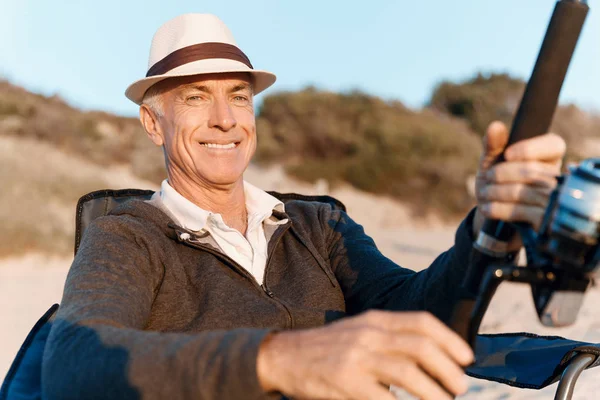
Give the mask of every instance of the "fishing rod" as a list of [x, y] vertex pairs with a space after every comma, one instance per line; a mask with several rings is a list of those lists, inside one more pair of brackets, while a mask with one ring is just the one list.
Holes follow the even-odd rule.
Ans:
[[[556, 4], [544, 38], [531, 76], [527, 84], [512, 126], [507, 147], [519, 141], [542, 135], [548, 131], [557, 105], [560, 92], [573, 54], [589, 9], [587, 0], [559, 0]], [[516, 233], [516, 225], [502, 221], [486, 219], [470, 254], [469, 266], [461, 287], [461, 296], [454, 308], [450, 326], [474, 348], [477, 332], [494, 290], [490, 293], [489, 279], [486, 273], [490, 266], [502, 264], [506, 265], [514, 262], [514, 255], [508, 252], [508, 243]], [[504, 162], [504, 157], [501, 153], [494, 163]], [[536, 282], [528, 282], [534, 286]], [[544, 307], [551, 302], [546, 301]]]

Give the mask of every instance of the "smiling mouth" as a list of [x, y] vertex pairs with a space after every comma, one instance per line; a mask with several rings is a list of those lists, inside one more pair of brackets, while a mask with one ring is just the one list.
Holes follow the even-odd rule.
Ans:
[[204, 142], [200, 142], [200, 146], [201, 145], [208, 148], [215, 149], [220, 149], [227, 150], [236, 148], [240, 143], [241, 142], [232, 142], [220, 144], [216, 143]]

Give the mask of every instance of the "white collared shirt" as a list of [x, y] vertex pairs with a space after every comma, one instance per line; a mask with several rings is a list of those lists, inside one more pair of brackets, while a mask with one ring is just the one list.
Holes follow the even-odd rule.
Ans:
[[161, 185], [160, 197], [164, 205], [175, 217], [180, 226], [192, 231], [199, 231], [203, 230], [208, 231], [224, 253], [243, 267], [254, 276], [258, 283], [262, 285], [267, 258], [267, 243], [263, 224], [279, 225], [287, 222], [287, 219], [275, 221], [269, 218], [274, 210], [284, 212], [284, 205], [281, 201], [262, 190], [244, 181], [244, 189], [248, 219], [248, 223], [245, 237], [238, 231], [226, 225], [221, 215], [202, 209], [176, 191], [165, 178]]

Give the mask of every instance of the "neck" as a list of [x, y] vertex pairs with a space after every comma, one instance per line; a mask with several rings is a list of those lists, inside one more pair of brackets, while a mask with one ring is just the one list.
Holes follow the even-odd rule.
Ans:
[[191, 182], [187, 179], [178, 179], [177, 175], [169, 174], [169, 184], [179, 193], [184, 197], [199, 207], [205, 210], [220, 214], [226, 224], [230, 227], [239, 231], [244, 235], [246, 234], [247, 224], [247, 215], [243, 181], [241, 178], [233, 184], [221, 185], [214, 185], [206, 183]]

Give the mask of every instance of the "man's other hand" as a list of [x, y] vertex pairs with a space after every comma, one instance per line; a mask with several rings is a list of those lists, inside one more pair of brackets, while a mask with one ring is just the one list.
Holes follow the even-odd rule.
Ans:
[[[475, 191], [478, 204], [473, 226], [473, 234], [477, 236], [485, 218], [507, 221], [529, 222], [537, 231], [543, 217], [550, 194], [557, 184], [556, 177], [560, 175], [562, 162], [566, 149], [566, 144], [560, 136], [550, 133], [515, 143], [505, 149], [509, 136], [508, 130], [504, 124], [496, 121], [490, 124], [483, 141], [483, 149], [476, 180]], [[516, 250], [522, 245], [518, 237], [509, 245], [509, 250]], [[505, 161], [494, 165], [494, 161], [503, 150]]]
[[360, 315], [342, 320], [320, 328], [275, 333], [266, 339], [261, 346], [257, 362], [258, 377], [265, 391], [278, 391], [295, 398], [310, 399], [395, 399], [389, 390], [389, 385], [395, 385], [422, 399], [452, 399], [447, 391], [457, 396], [468, 390], [463, 368], [473, 362], [473, 354], [469, 346], [454, 332], [430, 314], [425, 312], [370, 311]]

